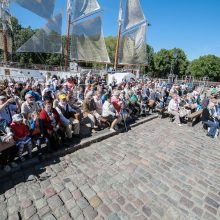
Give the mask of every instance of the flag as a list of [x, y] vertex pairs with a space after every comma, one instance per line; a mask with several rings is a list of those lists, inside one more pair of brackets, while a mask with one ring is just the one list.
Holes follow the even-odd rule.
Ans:
[[67, 0], [67, 11], [69, 15], [72, 13], [72, 0]]
[[120, 4], [119, 14], [118, 21], [121, 25], [122, 21], [122, 12], [123, 14], [122, 5], [122, 1]]

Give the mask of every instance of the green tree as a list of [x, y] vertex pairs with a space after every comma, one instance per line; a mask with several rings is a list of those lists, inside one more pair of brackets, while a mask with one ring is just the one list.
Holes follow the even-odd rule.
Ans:
[[[183, 50], [178, 48], [175, 48], [171, 50], [162, 49], [154, 55], [154, 60], [155, 70], [153, 76], [156, 77], [166, 78], [170, 73], [172, 67], [172, 73], [179, 76], [180, 77], [187, 74], [188, 67], [189, 63], [189, 61], [188, 61], [184, 51]], [[175, 54], [176, 56], [173, 55]]]
[[106, 37], [105, 40], [106, 46], [109, 56], [111, 62], [114, 63], [115, 56], [116, 44], [117, 38], [113, 36], [108, 36], [110, 37]]
[[198, 59], [193, 60], [190, 65], [189, 67], [189, 71], [195, 78], [208, 77], [209, 77], [210, 80], [215, 81], [219, 81], [220, 79], [220, 57], [219, 57], [212, 55], [208, 55], [206, 56], [202, 56]]
[[147, 45], [147, 65], [145, 69], [145, 73], [146, 71], [147, 75], [152, 76], [154, 75], [155, 70], [154, 57], [155, 55], [153, 47], [152, 47], [149, 45]]

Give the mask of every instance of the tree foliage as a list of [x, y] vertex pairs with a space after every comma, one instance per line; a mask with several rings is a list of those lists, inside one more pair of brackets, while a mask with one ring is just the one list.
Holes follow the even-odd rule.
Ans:
[[212, 55], [208, 55], [206, 56], [202, 56], [198, 59], [193, 60], [190, 65], [189, 68], [189, 72], [196, 78], [209, 77], [210, 80], [215, 81], [219, 81], [220, 79], [220, 57], [219, 57]]
[[183, 50], [178, 48], [175, 48], [170, 50], [162, 49], [154, 55], [154, 63], [155, 67], [154, 76], [157, 77], [161, 77], [165, 78], [170, 74], [174, 74], [179, 76], [179, 78], [180, 78], [185, 75], [187, 75], [188, 68], [189, 62]]
[[[174, 48], [170, 50], [162, 49], [156, 53], [155, 53], [153, 48], [149, 45], [147, 45], [147, 59], [146, 63], [148, 63], [146, 68], [142, 67], [141, 70], [150, 76], [154, 77], [165, 78], [171, 73], [178, 75], [180, 79], [182, 76], [192, 74], [196, 78], [201, 78], [207, 76], [212, 80], [220, 81], [220, 57], [212, 55], [203, 56], [198, 59], [189, 62], [185, 53], [182, 49], [178, 48]], [[56, 54], [34, 53], [16, 53], [16, 50], [26, 42], [37, 30], [34, 30], [29, 27], [25, 28], [21, 26], [16, 18], [12, 16], [11, 20], [13, 31], [13, 53], [11, 57], [13, 62], [17, 62], [23, 64], [35, 64], [58, 65], [64, 65], [64, 55]], [[109, 36], [104, 39], [110, 59], [113, 65], [115, 57], [116, 42], [117, 38], [113, 36]], [[102, 64], [80, 63], [81, 66], [99, 68], [103, 68], [106, 66]], [[62, 36], [63, 50], [65, 52], [65, 44], [66, 40], [65, 36]], [[3, 59], [3, 55], [4, 54], [0, 53], [0, 58]], [[176, 57], [173, 55], [176, 54]]]

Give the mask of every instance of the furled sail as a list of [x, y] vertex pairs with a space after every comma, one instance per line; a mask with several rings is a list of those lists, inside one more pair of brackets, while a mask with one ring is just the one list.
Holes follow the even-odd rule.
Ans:
[[105, 44], [103, 35], [102, 30], [102, 23], [101, 18], [102, 17], [98, 16], [91, 19], [84, 21], [81, 22], [77, 24], [73, 25], [72, 30], [71, 54], [71, 59], [74, 60], [90, 61], [97, 62], [110, 62], [109, 58]]
[[145, 21], [146, 20], [140, 4], [139, 0], [127, 0], [126, 5], [124, 16], [123, 31], [125, 31], [132, 27], [141, 23]]
[[55, 0], [13, 0], [13, 1], [21, 6], [26, 9], [27, 9], [32, 12], [46, 19], [48, 19], [52, 17], [55, 5]]
[[145, 22], [144, 24], [122, 34], [122, 36], [120, 42], [119, 59], [119, 63], [122, 64], [145, 64], [146, 62], [146, 28], [147, 24]]
[[62, 43], [61, 39], [62, 21], [62, 14], [60, 13], [53, 18], [49, 20], [45, 27], [39, 30], [25, 43], [16, 51], [19, 52], [26, 52], [45, 53], [62, 53]]
[[99, 3], [98, 4], [97, 0], [75, 0], [74, 3], [73, 19], [76, 20], [78, 20], [84, 18], [84, 17], [99, 11], [101, 9]]

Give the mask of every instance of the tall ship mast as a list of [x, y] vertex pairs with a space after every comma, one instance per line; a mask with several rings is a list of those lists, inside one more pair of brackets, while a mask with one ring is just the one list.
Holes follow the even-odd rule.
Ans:
[[[66, 70], [70, 61], [81, 62], [111, 63], [110, 62], [104, 39], [102, 28], [102, 10], [97, 0], [67, 0], [68, 25], [66, 39], [66, 45], [62, 46], [62, 33], [63, 13], [59, 13], [55, 14], [54, 12], [56, 4], [56, 0], [12, 0], [13, 2], [35, 14], [45, 19], [45, 26], [39, 29], [22, 45], [15, 51], [18, 53], [25, 53], [29, 52], [34, 53], [51, 53], [62, 54], [64, 51], [65, 65]], [[8, 51], [4, 49], [2, 45], [3, 51]], [[5, 4], [2, 3], [5, 9]], [[5, 31], [1, 32], [5, 34]], [[4, 40], [0, 41], [4, 43]]]
[[125, 0], [127, 1], [120, 0], [120, 6], [119, 19], [118, 21], [119, 25], [117, 41], [116, 48], [115, 56], [114, 69], [117, 70], [118, 65], [147, 65], [147, 57], [146, 38], [146, 34], [148, 23], [146, 19], [140, 4], [140, 0]]
[[11, 17], [9, 9], [9, 4], [8, 0], [1, 0], [0, 3], [0, 49], [1, 51], [2, 49], [4, 58], [3, 57], [4, 63], [7, 63], [9, 60], [9, 53], [12, 53], [12, 40], [11, 33], [12, 29], [11, 26], [11, 22], [10, 17]]

